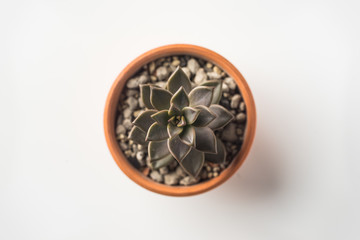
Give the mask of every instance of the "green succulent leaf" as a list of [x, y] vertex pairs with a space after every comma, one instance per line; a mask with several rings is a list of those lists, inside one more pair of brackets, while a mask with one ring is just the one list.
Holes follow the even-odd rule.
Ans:
[[168, 114], [168, 110], [162, 110], [157, 112], [152, 115], [151, 114], [151, 118], [155, 120], [158, 123], [163, 125], [167, 125], [168, 123], [169, 118]]
[[209, 107], [212, 101], [213, 92], [214, 88], [213, 87], [201, 86], [197, 86], [199, 87], [195, 87], [189, 94], [190, 106], [196, 107], [195, 106], [203, 105], [207, 107]]
[[194, 146], [195, 144], [195, 137], [196, 139], [195, 128], [193, 126], [189, 125], [188, 125], [184, 127], [184, 129], [180, 135], [179, 135], [181, 140], [186, 144], [190, 146]]
[[187, 155], [181, 162], [180, 164], [186, 172], [190, 175], [194, 177], [197, 177], [201, 170], [204, 164], [205, 160], [204, 153], [192, 148], [190, 152]]
[[142, 145], [146, 143], [146, 132], [145, 132], [138, 127], [136, 126], [134, 126], [131, 130], [128, 137], [135, 142]]
[[150, 159], [150, 162], [160, 159], [170, 154], [167, 143], [167, 140], [162, 140], [164, 141], [151, 141], [148, 146], [148, 151]]
[[188, 124], [193, 124], [199, 115], [200, 114], [200, 110], [190, 107], [185, 107], [183, 110], [183, 116], [184, 116], [187, 123]]
[[173, 116], [177, 116], [181, 115], [181, 110], [177, 108], [174, 104], [171, 104], [171, 105], [168, 111], [168, 115], [171, 117]]
[[220, 105], [215, 104], [211, 105], [209, 109], [216, 115], [216, 118], [207, 126], [214, 130], [221, 128], [225, 126], [234, 118], [233, 114], [226, 109], [222, 106]]
[[156, 122], [152, 124], [147, 132], [146, 139], [146, 141], [160, 141], [164, 140], [168, 138], [167, 127], [163, 125], [160, 125], [160, 124]]
[[210, 124], [216, 117], [216, 115], [209, 110], [210, 109], [204, 106], [197, 106], [196, 109], [200, 110], [200, 113], [195, 121], [192, 125], [198, 127], [204, 127]]
[[183, 131], [183, 127], [179, 127], [174, 125], [171, 123], [170, 122], [167, 126], [167, 129], [169, 137], [172, 138], [178, 135]]
[[169, 78], [167, 84], [167, 88], [171, 93], [175, 93], [181, 87], [183, 87], [187, 94], [188, 93], [191, 91], [191, 83], [188, 77], [187, 76], [180, 67], [177, 67], [175, 71], [173, 73]]
[[200, 85], [203, 86], [214, 87], [213, 95], [211, 103], [213, 104], [217, 104], [219, 103], [222, 96], [222, 82], [219, 80], [209, 80], [211, 81], [207, 81]]
[[176, 108], [180, 109], [180, 110], [189, 105], [189, 100], [188, 96], [183, 87], [179, 87], [181, 88], [175, 93], [171, 99], [171, 104], [173, 104]]
[[176, 137], [169, 139], [168, 140], [168, 146], [169, 150], [174, 158], [179, 162], [188, 154], [191, 149], [191, 147], [187, 145], [180, 140], [179, 136], [176, 136]]
[[216, 142], [217, 148], [217, 154], [205, 153], [205, 160], [210, 162], [217, 163], [224, 163], [226, 158], [226, 150], [224, 145], [220, 139], [218, 138], [216, 138], [217, 144]]
[[150, 126], [155, 122], [151, 116], [152, 115], [157, 112], [154, 110], [147, 110], [139, 114], [137, 118], [133, 121], [133, 124], [141, 129], [146, 132], [147, 132]]
[[151, 168], [154, 169], [158, 169], [165, 166], [169, 165], [171, 162], [175, 161], [174, 157], [170, 154], [167, 155], [162, 158], [158, 159], [157, 160], [150, 163]]
[[150, 98], [151, 104], [158, 110], [162, 110], [169, 109], [170, 105], [170, 101], [172, 97], [172, 94], [168, 91], [164, 89], [155, 87], [151, 87]]
[[154, 108], [151, 103], [150, 98], [150, 91], [151, 93], [150, 86], [152, 85], [146, 84], [141, 84], [140, 87], [140, 96], [146, 108], [151, 109], [153, 109]]
[[196, 143], [195, 145], [197, 150], [207, 153], [217, 153], [216, 138], [216, 137], [212, 130], [208, 127], [195, 127], [196, 139]]

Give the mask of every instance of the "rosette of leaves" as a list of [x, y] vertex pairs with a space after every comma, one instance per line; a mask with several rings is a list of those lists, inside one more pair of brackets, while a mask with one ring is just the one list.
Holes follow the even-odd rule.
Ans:
[[151, 167], [155, 169], [165, 166], [176, 160], [183, 169], [191, 176], [196, 177], [203, 166], [205, 161], [216, 163], [221, 163], [225, 161], [226, 157], [226, 150], [220, 139], [216, 137], [213, 131], [221, 128], [228, 124], [234, 117], [229, 111], [222, 106], [218, 104], [222, 95], [222, 83], [218, 80], [205, 81], [202, 85], [193, 88], [189, 79], [179, 66], [168, 79], [165, 89], [151, 84], [140, 85], [140, 96], [144, 104], [147, 109], [138, 116], [133, 122], [134, 125], [129, 134], [129, 138], [140, 144], [148, 144], [148, 151]]

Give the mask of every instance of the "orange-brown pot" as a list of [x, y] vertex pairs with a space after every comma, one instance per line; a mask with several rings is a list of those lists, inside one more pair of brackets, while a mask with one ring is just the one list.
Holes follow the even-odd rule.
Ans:
[[[156, 48], [145, 53], [133, 60], [117, 77], [111, 88], [106, 101], [104, 115], [104, 128], [106, 140], [111, 153], [118, 166], [128, 177], [141, 186], [156, 193], [173, 196], [188, 196], [198, 194], [213, 189], [231, 177], [243, 163], [250, 150], [255, 135], [256, 121], [256, 113], [254, 100], [252, 94], [248, 85], [241, 73], [225, 58], [214, 52], [205, 48], [197, 46], [184, 44], [175, 44]], [[123, 153], [116, 139], [115, 129], [117, 108], [120, 95], [126, 81], [142, 67], [150, 62], [159, 58], [174, 55], [189, 55], [203, 59], [213, 63], [217, 65], [221, 68], [231, 77], [235, 80], [239, 88], [245, 103], [247, 110], [247, 121], [243, 144], [239, 152], [228, 167], [222, 171], [219, 176], [207, 181], [190, 186], [169, 186], [155, 182], [141, 173], [139, 170], [132, 166]]]

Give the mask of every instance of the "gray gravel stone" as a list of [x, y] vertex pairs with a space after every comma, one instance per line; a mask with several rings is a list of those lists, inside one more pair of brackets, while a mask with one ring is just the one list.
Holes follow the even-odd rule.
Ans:
[[182, 67], [182, 69], [189, 79], [191, 77], [191, 73], [189, 69], [190, 68], [184, 67]]
[[138, 80], [139, 85], [140, 84], [143, 84], [148, 83], [150, 79], [148, 75], [147, 75], [144, 74], [140, 76]]
[[246, 114], [244, 113], [240, 113], [236, 115], [236, 120], [241, 123], [245, 122], [246, 118]]
[[118, 125], [116, 128], [116, 133], [117, 135], [121, 134], [125, 134], [126, 132], [126, 130], [124, 126], [122, 125]]
[[234, 109], [238, 108], [241, 98], [242, 97], [238, 94], [235, 94], [231, 99], [230, 107]]
[[158, 82], [154, 85], [160, 86], [158, 87], [164, 88], [166, 84], [166, 82], [164, 81], [160, 81], [162, 82]]
[[177, 174], [175, 173], [177, 172], [175, 172], [168, 174], [164, 175], [164, 183], [167, 185], [175, 185], [179, 183], [180, 176]]
[[138, 94], [140, 93], [136, 90], [132, 89], [128, 89], [126, 92], [126, 96], [128, 97], [137, 95]]
[[207, 179], [207, 174], [208, 172], [204, 169], [203, 168], [200, 174], [200, 178], [203, 180]]
[[199, 85], [200, 84], [204, 82], [205, 80], [206, 82], [207, 76], [203, 68], [200, 68], [196, 73], [194, 80], [195, 83]]
[[241, 112], [245, 111], [246, 107], [245, 103], [243, 102], [241, 102], [239, 107], [240, 111], [243, 111]]
[[145, 108], [145, 106], [141, 98], [139, 98], [139, 107], [141, 108]]
[[213, 66], [213, 64], [209, 62], [207, 62], [205, 66], [206, 69], [208, 69], [208, 71], [212, 71], [211, 70]]
[[174, 60], [173, 61], [171, 64], [176, 67], [179, 65], [180, 65], [180, 60], [176, 59]]
[[121, 124], [123, 120], [123, 116], [121, 115], [119, 115], [117, 119], [117, 125], [120, 125]]
[[222, 71], [221, 70], [218, 66], [214, 66], [213, 69], [214, 72], [220, 75], [221, 75]]
[[125, 139], [125, 134], [119, 134], [118, 139], [120, 139], [122, 141], [126, 140]]
[[180, 180], [180, 185], [182, 185], [186, 186], [191, 185], [198, 182], [198, 179], [195, 178], [190, 176], [188, 176], [184, 177], [184, 178]]
[[120, 146], [123, 151], [127, 150], [128, 149], [128, 145], [126, 143], [122, 142], [120, 142]]
[[163, 181], [163, 177], [158, 171], [154, 170], [150, 173], [151, 180], [152, 179], [157, 182], [161, 182]]
[[222, 90], [224, 93], [228, 93], [229, 92], [229, 88], [227, 84], [224, 82], [222, 84]]
[[137, 110], [133, 112], [133, 117], [135, 118], [142, 112], [144, 111], [142, 110]]
[[168, 69], [166, 67], [162, 66], [158, 68], [157, 67], [156, 73], [156, 77], [161, 81], [166, 80], [167, 76], [168, 78], [169, 73]]
[[136, 158], [139, 162], [143, 161], [145, 155], [143, 151], [138, 151], [136, 154]]
[[153, 83], [157, 81], [157, 77], [155, 76], [150, 76], [151, 83], [152, 81]]
[[234, 80], [230, 77], [228, 77], [224, 79], [224, 82], [228, 85], [229, 89], [234, 90], [235, 90], [236, 86], [236, 84]]
[[236, 130], [236, 134], [240, 136], [243, 134], [243, 130], [241, 128], [237, 128]]
[[130, 151], [132, 150], [127, 150], [123, 153], [127, 156], [125, 157], [130, 157], [132, 152]]
[[137, 76], [136, 78], [133, 78], [128, 81], [126, 85], [129, 89], [133, 89], [138, 87], [139, 85]]
[[207, 74], [210, 80], [211, 79], [215, 79], [216, 80], [221, 78], [221, 75], [215, 72], [208, 72]]
[[152, 74], [154, 73], [156, 66], [155, 62], [151, 62], [149, 65], [149, 73]]
[[125, 119], [130, 118], [132, 113], [132, 110], [130, 108], [126, 108], [123, 112], [123, 115]]
[[128, 130], [130, 130], [131, 129], [133, 124], [132, 123], [129, 119], [125, 119], [123, 122], [123, 126]]
[[125, 102], [128, 104], [130, 109], [132, 110], [136, 109], [138, 105], [138, 101], [133, 97], [129, 97]]
[[177, 160], [176, 162], [175, 160], [171, 162], [168, 166], [169, 170], [171, 171], [175, 170], [175, 169], [178, 165]]
[[224, 129], [222, 133], [221, 139], [227, 141], [231, 142], [235, 142], [237, 140], [236, 129], [236, 124], [232, 123], [229, 123]]
[[160, 168], [159, 167], [159, 171], [161, 175], [165, 175], [165, 174], [169, 173], [169, 170], [167, 166], [165, 166]]
[[192, 74], [195, 74], [198, 70], [200, 67], [199, 63], [193, 58], [192, 58], [187, 62], [187, 66], [189, 70], [190, 70]]
[[181, 166], [177, 166], [176, 169], [176, 174], [182, 177], [185, 177], [187, 175], [185, 171], [183, 170]]

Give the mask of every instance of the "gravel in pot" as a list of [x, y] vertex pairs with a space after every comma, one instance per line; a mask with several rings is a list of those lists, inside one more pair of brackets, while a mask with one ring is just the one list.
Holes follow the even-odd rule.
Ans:
[[[223, 170], [230, 164], [241, 148], [244, 136], [247, 118], [246, 117], [246, 107], [239, 90], [234, 80], [230, 77], [219, 67], [202, 59], [190, 56], [172, 56], [158, 59], [146, 65], [133, 76], [127, 80], [126, 84], [121, 94], [118, 106], [118, 113], [116, 125], [116, 134], [120, 147], [130, 163], [146, 176], [157, 182], [173, 186], [179, 185], [186, 186], [209, 180], [220, 175]], [[179, 165], [177, 161], [173, 161], [168, 165], [155, 170], [150, 163], [147, 145], [138, 144], [129, 138], [129, 134], [133, 126], [133, 122], [146, 108], [140, 97], [140, 88], [141, 84], [154, 84], [161, 88], [164, 88], [169, 77], [176, 69], [177, 67], [181, 67], [182, 71], [187, 75], [191, 82], [193, 88], [208, 81], [215, 80], [220, 80], [222, 83], [222, 95], [219, 104], [232, 113], [234, 117], [225, 127], [214, 131], [215, 135], [222, 141], [225, 146], [226, 152], [226, 157], [225, 161], [219, 164], [209, 162], [205, 162], [199, 174], [195, 178], [189, 174]]]

